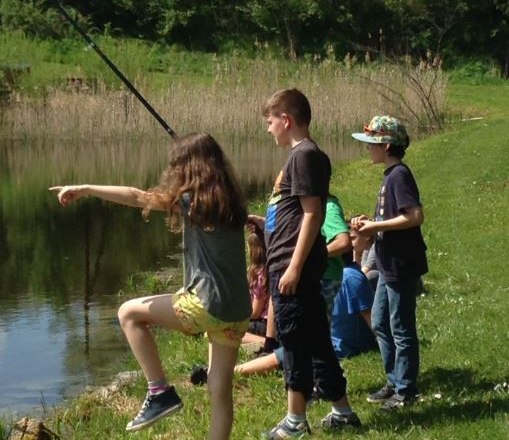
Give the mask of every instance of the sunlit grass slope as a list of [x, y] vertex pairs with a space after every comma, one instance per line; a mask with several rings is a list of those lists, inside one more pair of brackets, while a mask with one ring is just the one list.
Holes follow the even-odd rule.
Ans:
[[[430, 272], [425, 278], [426, 293], [418, 299], [418, 319], [421, 344], [422, 368], [420, 377], [421, 401], [414, 406], [396, 413], [383, 414], [365, 400], [366, 394], [380, 386], [384, 380], [381, 362], [376, 352], [342, 362], [348, 378], [350, 401], [365, 425], [359, 430], [346, 429], [341, 439], [507, 439], [508, 428], [509, 392], [506, 384], [509, 380], [509, 329], [507, 325], [509, 285], [505, 267], [508, 253], [509, 183], [509, 162], [507, 156], [507, 132], [509, 116], [509, 85], [502, 84], [497, 86], [451, 86], [449, 105], [466, 120], [454, 123], [441, 134], [413, 143], [405, 160], [413, 170], [419, 184], [426, 215], [424, 232], [428, 247]], [[183, 411], [136, 435], [137, 439], [169, 439], [192, 440], [205, 438], [210, 418], [206, 388], [189, 385], [188, 374], [192, 363], [206, 362], [206, 344], [204, 339], [187, 338], [160, 333], [159, 340], [168, 373], [186, 403]], [[136, 386], [105, 400], [84, 396], [52, 417], [48, 424], [65, 438], [82, 439], [120, 439], [135, 438], [124, 433], [125, 423], [135, 414], [144, 394], [144, 384], [141, 380]], [[285, 394], [280, 372], [265, 377], [235, 378], [235, 397], [236, 413], [232, 439], [260, 439], [260, 433], [275, 424], [285, 413]], [[382, 170], [364, 159], [350, 164], [335, 166], [332, 189], [341, 199], [347, 215], [372, 212]], [[316, 439], [338, 438], [320, 430], [319, 420], [329, 409], [325, 402], [310, 407], [309, 417]], [[137, 367], [132, 359], [126, 369]], [[262, 209], [258, 203], [253, 209]]]

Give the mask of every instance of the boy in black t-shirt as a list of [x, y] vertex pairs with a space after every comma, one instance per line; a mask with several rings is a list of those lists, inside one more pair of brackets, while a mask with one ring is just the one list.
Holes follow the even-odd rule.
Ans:
[[384, 177], [377, 200], [374, 221], [364, 215], [352, 219], [352, 226], [361, 234], [374, 236], [377, 267], [380, 272], [372, 310], [372, 327], [377, 337], [388, 382], [378, 391], [368, 396], [368, 402], [383, 403], [382, 409], [391, 410], [412, 403], [418, 393], [416, 384], [419, 368], [419, 345], [416, 328], [416, 296], [420, 283], [420, 276], [427, 272], [426, 248], [420, 229], [424, 217], [417, 186], [411, 171], [402, 161], [405, 151], [409, 144], [409, 138], [404, 127], [398, 119], [388, 116], [375, 116], [362, 133], [351, 134], [356, 139], [366, 143], [373, 163], [380, 163], [385, 165]]
[[330, 160], [310, 138], [309, 127], [312, 113], [307, 98], [297, 89], [286, 89], [275, 93], [263, 106], [263, 115], [266, 119], [268, 132], [274, 136], [277, 145], [290, 148], [290, 154], [277, 178], [268, 204], [265, 221], [265, 239], [267, 247], [267, 266], [279, 340], [284, 349], [285, 382], [288, 394], [288, 415], [265, 436], [271, 439], [300, 437], [311, 431], [306, 419], [306, 403], [311, 398], [314, 384], [323, 398], [332, 402], [332, 411], [321, 421], [324, 428], [340, 428], [346, 425], [360, 426], [360, 421], [350, 407], [346, 395], [346, 382], [333, 350], [324, 299], [321, 295], [320, 281], [326, 264], [327, 252], [325, 241], [320, 232], [325, 213], [331, 170]]

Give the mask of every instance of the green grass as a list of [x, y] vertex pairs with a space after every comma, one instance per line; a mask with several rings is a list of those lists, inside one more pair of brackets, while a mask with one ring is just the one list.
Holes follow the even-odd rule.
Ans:
[[[105, 36], [94, 36], [93, 40], [100, 49], [134, 85], [141, 86], [143, 91], [157, 91], [166, 90], [169, 83], [176, 81], [188, 84], [211, 84], [215, 78], [226, 76], [232, 71], [246, 72], [242, 80], [247, 82], [251, 81], [250, 70], [253, 60], [234, 52], [228, 55], [186, 51], [178, 47], [165, 45], [134, 39], [116, 39]], [[30, 74], [21, 75], [16, 86], [18, 91], [31, 95], [43, 94], [54, 88], [66, 88], [69, 78], [77, 77], [92, 85], [114, 89], [120, 88], [122, 83], [105, 63], [84, 40], [78, 39], [44, 40], [27, 37], [20, 33], [0, 33], [0, 71], [7, 66], [30, 65]], [[278, 66], [290, 75], [296, 63], [278, 59]], [[272, 55], [266, 51], [257, 55], [261, 59], [272, 59]]]
[[[507, 439], [508, 431], [509, 389], [501, 385], [509, 381], [509, 328], [507, 324], [509, 287], [504, 266], [508, 248], [509, 188], [509, 162], [507, 156], [507, 121], [509, 117], [509, 84], [495, 85], [452, 85], [449, 94], [451, 109], [467, 118], [480, 116], [484, 119], [455, 122], [442, 133], [414, 143], [405, 159], [413, 170], [420, 187], [426, 218], [423, 229], [428, 246], [430, 272], [425, 278], [426, 293], [418, 300], [418, 322], [421, 345], [422, 370], [420, 375], [421, 403], [394, 414], [383, 414], [365, 400], [366, 394], [380, 386], [384, 380], [381, 362], [376, 352], [360, 356], [342, 362], [348, 379], [349, 398], [365, 425], [359, 430], [345, 429], [341, 439]], [[162, 333], [157, 336], [168, 375], [176, 385], [185, 403], [184, 411], [136, 435], [136, 439], [205, 439], [209, 420], [209, 409], [206, 389], [189, 385], [188, 376], [192, 364], [206, 361], [206, 342], [201, 338], [190, 338]], [[46, 424], [65, 438], [82, 439], [126, 439], [135, 437], [124, 432], [124, 425], [136, 412], [144, 394], [144, 383], [141, 379], [136, 385], [106, 400], [86, 395], [74, 400], [51, 416]], [[267, 376], [235, 379], [235, 422], [231, 439], [255, 439], [285, 414], [285, 396], [281, 374], [274, 373]], [[372, 212], [382, 170], [363, 159], [352, 163], [335, 166], [331, 191], [340, 197], [347, 215]], [[316, 439], [337, 438], [320, 430], [318, 420], [329, 410], [325, 402], [310, 407], [309, 417]], [[129, 358], [125, 369], [138, 369], [135, 361]], [[262, 212], [260, 201], [253, 203], [253, 211]]]
[[[17, 89], [22, 92], [30, 94], [44, 93], [53, 88], [65, 87], [69, 78], [77, 77], [91, 84], [104, 84], [109, 88], [115, 89], [121, 87], [121, 82], [99, 56], [84, 41], [77, 39], [64, 39], [56, 41], [32, 39], [16, 33], [12, 34], [0, 33], [0, 67], [5, 66], [30, 65], [30, 74], [21, 76]], [[96, 44], [133, 84], [143, 80], [145, 90], [149, 85], [152, 90], [161, 90], [167, 86], [168, 78], [172, 80], [207, 83], [211, 81], [227, 58], [196, 52], [182, 51], [177, 48], [148, 43], [134, 39], [117, 40], [109, 37], [94, 37]]]
[[[496, 386], [509, 380], [509, 356], [506, 348], [509, 341], [509, 332], [504, 322], [509, 310], [506, 299], [509, 288], [502, 264], [509, 244], [506, 219], [509, 214], [508, 194], [509, 164], [506, 155], [507, 144], [504, 132], [509, 114], [509, 85], [487, 86], [469, 86], [453, 85], [450, 91], [450, 105], [456, 110], [461, 109], [466, 117], [483, 116], [482, 120], [458, 122], [443, 133], [417, 143], [410, 148], [406, 161], [412, 168], [420, 186], [426, 217], [424, 228], [431, 271], [425, 278], [427, 294], [419, 300], [419, 330], [422, 343], [422, 364], [421, 387], [427, 402], [408, 412], [397, 426], [403, 436], [421, 438], [507, 438], [509, 399], [507, 387], [503, 393], [493, 391]], [[380, 168], [356, 162], [340, 168], [334, 177], [334, 186], [340, 195], [347, 212], [371, 212], [372, 198], [380, 177]], [[378, 435], [388, 438], [391, 431], [381, 426]], [[355, 358], [355, 364], [360, 370], [364, 362]], [[433, 399], [433, 394], [441, 394], [443, 399]], [[369, 379], [364, 374], [361, 383]]]

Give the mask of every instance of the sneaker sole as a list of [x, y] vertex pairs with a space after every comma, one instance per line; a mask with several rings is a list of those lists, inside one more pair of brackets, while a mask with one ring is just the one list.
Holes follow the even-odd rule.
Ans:
[[263, 432], [261, 433], [261, 437], [265, 439], [278, 440], [291, 439], [289, 438], [300, 440], [308, 436], [312, 436], [312, 432], [310, 428], [309, 427], [309, 431], [303, 432], [302, 432], [298, 435], [288, 435], [282, 436], [278, 434], [274, 433], [273, 435], [272, 431]]
[[160, 414], [156, 417], [150, 420], [140, 424], [138, 424], [135, 426], [127, 426], [126, 429], [127, 432], [135, 432], [143, 429], [148, 427], [163, 417], [171, 415], [183, 408], [183, 403], [180, 403], [180, 404], [170, 408]]
[[407, 401], [396, 403], [388, 407], [384, 405], [380, 406], [380, 411], [390, 412], [391, 411], [397, 411], [406, 408], [415, 404], [416, 402], [416, 398], [414, 398], [408, 401]]
[[334, 424], [328, 423], [330, 421], [322, 419], [321, 424], [323, 430], [327, 432], [335, 431], [337, 432], [345, 428], [350, 427], [357, 428], [362, 426], [362, 422], [358, 418], [355, 420], [351, 420], [348, 422], [337, 422], [333, 425]]
[[292, 436], [282, 437], [280, 436], [276, 437], [272, 437], [271, 438], [270, 433], [262, 433], [262, 438], [267, 439], [272, 439], [283, 440], [287, 438], [290, 439], [290, 438], [298, 440], [302, 440], [303, 439], [307, 436], [311, 436], [311, 434], [306, 432], [307, 433], [303, 433], [298, 436]]

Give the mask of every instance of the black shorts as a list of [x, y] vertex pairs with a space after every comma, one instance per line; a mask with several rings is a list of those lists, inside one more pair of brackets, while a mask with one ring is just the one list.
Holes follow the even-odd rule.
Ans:
[[330, 336], [330, 326], [327, 318], [325, 302], [320, 292], [321, 288], [320, 280], [313, 271], [303, 272], [294, 295], [281, 295], [278, 287], [279, 281], [284, 271], [269, 272], [270, 289], [276, 318], [276, 326], [279, 340], [284, 349], [284, 366], [286, 387], [303, 394], [306, 399], [310, 399], [314, 385], [319, 389], [325, 400], [336, 401], [345, 395], [346, 389], [346, 382], [333, 348]]

